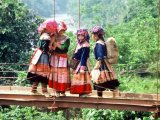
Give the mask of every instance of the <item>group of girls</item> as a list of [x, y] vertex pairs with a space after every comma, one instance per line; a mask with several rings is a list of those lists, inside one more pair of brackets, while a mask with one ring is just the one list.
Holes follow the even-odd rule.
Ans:
[[[50, 19], [42, 23], [38, 29], [40, 36], [39, 40], [37, 44], [37, 48], [31, 58], [29, 67], [27, 77], [32, 83], [32, 93], [39, 94], [37, 91], [38, 84], [41, 83], [42, 89], [42, 93], [47, 97], [51, 97], [50, 93], [48, 92], [47, 87], [48, 86], [56, 91], [56, 97], [62, 96], [66, 96], [65, 92], [69, 90], [71, 94], [79, 94], [80, 97], [87, 97], [92, 91], [92, 83], [91, 81], [94, 76], [89, 73], [91, 73], [89, 64], [90, 46], [89, 40], [90, 38], [87, 29], [79, 29], [76, 34], [77, 36], [76, 41], [77, 45], [75, 49], [73, 56], [72, 54], [72, 59], [79, 61], [74, 70], [73, 68], [70, 74], [70, 67], [68, 53], [70, 42], [70, 38], [65, 35], [67, 28], [66, 24], [63, 22], [58, 23], [52, 19]], [[109, 89], [114, 90], [119, 86], [119, 81], [118, 81], [111, 65], [107, 60], [107, 56], [106, 45], [104, 40], [104, 36], [105, 32], [100, 26], [96, 26], [91, 30], [92, 38], [95, 42], [94, 53], [96, 61], [95, 65], [93, 70], [98, 70], [101, 72], [98, 76], [97, 81], [93, 83], [93, 87], [97, 92], [98, 97], [102, 97], [102, 94], [105, 89]]]

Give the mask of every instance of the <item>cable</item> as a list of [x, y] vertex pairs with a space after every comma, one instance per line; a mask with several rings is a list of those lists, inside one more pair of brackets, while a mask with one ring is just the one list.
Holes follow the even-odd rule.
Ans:
[[80, 0], [78, 0], [78, 5], [79, 5], [78, 9], [79, 7], [78, 14], [78, 28], [80, 29], [81, 20], [79, 19], [81, 18], [80, 13]]
[[54, 21], [55, 19], [55, 0], [54, 1]]

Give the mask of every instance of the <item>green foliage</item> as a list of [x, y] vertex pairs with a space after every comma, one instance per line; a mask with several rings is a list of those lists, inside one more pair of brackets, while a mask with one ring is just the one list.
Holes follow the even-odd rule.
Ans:
[[[157, 25], [158, 21], [157, 20], [156, 4], [157, 0], [130, 0], [132, 1], [124, 0], [81, 0], [81, 23], [83, 27], [89, 28], [95, 25], [100, 25], [104, 27], [106, 32], [106, 38], [112, 36], [116, 38], [119, 48], [120, 52], [119, 63], [121, 63], [119, 66], [126, 70], [133, 70], [140, 67], [140, 66], [134, 64], [139, 64], [148, 63], [149, 65], [148, 70], [154, 73], [158, 72], [156, 62], [160, 61], [158, 56], [160, 52], [157, 46], [157, 32], [158, 34]], [[21, 3], [16, 0], [1, 0], [0, 4], [0, 58], [1, 56], [0, 62], [19, 62], [28, 63], [28, 58], [31, 54], [31, 43], [38, 38], [36, 32], [37, 26], [41, 21], [41, 19], [33, 14]], [[0, 118], [3, 120], [19, 120], [23, 119], [28, 120], [47, 120], [59, 120], [65, 120], [62, 111], [54, 113], [46, 112], [44, 111], [42, 112], [34, 107], [26, 107], [22, 108], [18, 106], [11, 106], [11, 108], [0, 109]], [[136, 120], [140, 119], [147, 120], [153, 120], [151, 113], [142, 112], [137, 112], [133, 111], [131, 112], [127, 111], [107, 110], [82, 109], [82, 119], [80, 115], [78, 119], [95, 120]], [[119, 86], [120, 91], [134, 92], [139, 93], [156, 93], [158, 87], [156, 82], [158, 78], [156, 78], [151, 76], [144, 78], [139, 77], [134, 74], [129, 74], [125, 75], [119, 75], [118, 77], [121, 83], [120, 88]], [[22, 0], [24, 1], [33, 8], [33, 6], [36, 6], [36, 9], [41, 11], [42, 15], [48, 16], [53, 9], [50, 9], [47, 14], [44, 12], [44, 8], [39, 6], [47, 1], [43, 0], [39, 1], [36, 0], [31, 2], [26, 0]], [[74, 0], [69, 0], [68, 5], [69, 9], [69, 13], [75, 16], [76, 21], [78, 21], [78, 2]], [[71, 57], [73, 53], [76, 46], [76, 37], [72, 32], [67, 33], [71, 40], [69, 51], [69, 57]], [[25, 77], [27, 73], [23, 72], [18, 72], [18, 78], [15, 83], [18, 85], [26, 85]], [[93, 53], [94, 43], [91, 39], [91, 50], [90, 59], [92, 68], [95, 62]], [[21, 68], [14, 65], [9, 67], [0, 68], [1, 70], [12, 69], [14, 67], [16, 70]], [[46, 6], [50, 8], [51, 4], [46, 3]], [[127, 64], [128, 66], [124, 67], [122, 64]], [[52, 2], [51, 0], [48, 1]]]
[[0, 107], [0, 119], [3, 120], [65, 120], [65, 118], [63, 116], [63, 112], [61, 111], [53, 113], [51, 112], [44, 112], [44, 111], [42, 112], [34, 107], [24, 107], [16, 106], [12, 106], [9, 108], [4, 108]]
[[[111, 26], [111, 25], [106, 28], [109, 36], [113, 36], [116, 38], [118, 46], [119, 46], [120, 54], [119, 59], [119, 63], [131, 63], [135, 64], [140, 63], [148, 63], [152, 61], [153, 61], [157, 60], [155, 59], [157, 55], [157, 39], [156, 35], [155, 30], [156, 19], [150, 16], [148, 16], [148, 17], [142, 20], [140, 18], [136, 18], [131, 21], [127, 23], [123, 23], [116, 26]], [[120, 31], [122, 32], [119, 32]]]
[[17, 81], [16, 79], [14, 84], [20, 86], [30, 86], [30, 81], [26, 79], [27, 77], [27, 72], [24, 71], [18, 72], [18, 76]]
[[[127, 5], [127, 0], [92, 0], [81, 0], [80, 6], [81, 16], [81, 26], [85, 27], [90, 28], [95, 25], [107, 26], [105, 25], [109, 24], [113, 24], [121, 22], [125, 16], [128, 10]], [[68, 10], [69, 14], [70, 14], [74, 17], [75, 21], [78, 21], [78, 2], [74, 0], [70, 0], [68, 4]]]
[[83, 118], [86, 120], [140, 120], [138, 119], [143, 120], [153, 120], [153, 116], [152, 118], [151, 113], [147, 112], [140, 112], [130, 111], [132, 112], [128, 111], [124, 111], [112, 110], [105, 110], [99, 109], [101, 110], [91, 109], [82, 109], [83, 113]]
[[18, 62], [22, 60], [24, 61], [28, 60], [28, 51], [30, 50], [31, 46], [31, 42], [32, 42], [37, 39], [36, 31], [37, 27], [37, 24], [39, 24], [41, 20], [25, 7], [23, 3], [19, 2], [17, 1], [19, 0], [2, 0], [1, 4], [0, 5], [0, 46], [0, 58], [1, 56], [0, 62], [8, 62], [6, 63]]

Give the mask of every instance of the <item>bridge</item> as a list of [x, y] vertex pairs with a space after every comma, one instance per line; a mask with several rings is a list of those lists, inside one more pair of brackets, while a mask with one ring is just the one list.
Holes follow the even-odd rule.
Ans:
[[[160, 106], [160, 95], [154, 94], [142, 94], [118, 92], [106, 91], [103, 93], [105, 97], [101, 98], [97, 97], [96, 92], [97, 91], [93, 91], [90, 95], [90, 96], [86, 98], [82, 98], [77, 95], [69, 94], [71, 93], [67, 92], [65, 97], [55, 97], [54, 95], [54, 91], [50, 88], [49, 91], [53, 96], [52, 98], [47, 98], [42, 95], [43, 94], [37, 95], [33, 95], [30, 91], [31, 87], [13, 86], [1, 86], [0, 93], [0, 105], [12, 105], [31, 106], [35, 106], [40, 108], [44, 107], [53, 110], [51, 111], [56, 111], [61, 109], [72, 108], [90, 108], [103, 109], [122, 110], [137, 111], [141, 111], [154, 112], [155, 118], [159, 118]], [[41, 94], [39, 87], [38, 90]]]

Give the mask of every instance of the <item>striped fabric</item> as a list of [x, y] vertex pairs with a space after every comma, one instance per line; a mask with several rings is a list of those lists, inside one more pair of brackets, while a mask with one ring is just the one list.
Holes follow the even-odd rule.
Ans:
[[37, 64], [35, 65], [31, 63], [30, 63], [28, 71], [27, 79], [31, 81], [32, 82], [37, 82], [35, 81], [39, 82], [43, 82], [48, 83], [48, 80], [50, 72], [49, 59], [49, 57], [47, 53], [42, 53], [42, 54], [39, 59]]
[[84, 93], [88, 94], [86, 93], [91, 93], [92, 90], [91, 85], [91, 78], [88, 71], [84, 72], [86, 73], [73, 73], [71, 87], [70, 93], [75, 94], [86, 94]]
[[51, 58], [51, 72], [49, 78], [49, 86], [50, 88], [54, 88], [55, 90], [60, 92], [64, 92], [70, 89], [70, 73], [68, 65], [68, 63], [67, 54], [66, 56], [64, 55], [60, 55], [54, 54]]

